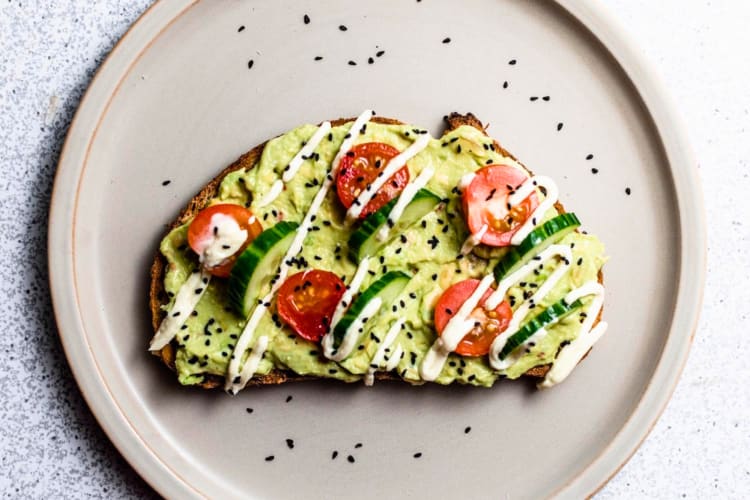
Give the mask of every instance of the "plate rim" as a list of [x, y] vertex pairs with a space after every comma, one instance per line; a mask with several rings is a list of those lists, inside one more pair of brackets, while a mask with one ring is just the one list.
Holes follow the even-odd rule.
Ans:
[[[671, 96], [652, 65], [640, 52], [637, 45], [608, 7], [593, 0], [554, 0], [558, 5], [595, 38], [621, 69], [632, 85], [654, 126], [668, 164], [680, 219], [680, 277], [669, 333], [654, 371], [635, 408], [621, 428], [595, 459], [552, 495], [577, 498], [593, 496], [626, 464], [652, 430], [672, 396], [687, 360], [699, 320], [706, 278], [707, 243], [704, 201], [695, 158], [684, 125]], [[131, 25], [100, 66], [81, 100], [67, 133], [56, 170], [50, 206], [47, 256], [52, 303], [59, 336], [69, 365], [84, 398], [101, 428], [125, 459], [151, 487], [163, 496], [202, 497], [202, 493], [160, 459], [135, 429], [110, 392], [87, 342], [75, 294], [69, 293], [75, 282], [73, 240], [75, 213], [81, 174], [101, 121], [130, 69], [170, 25], [202, 0], [157, 0]]]

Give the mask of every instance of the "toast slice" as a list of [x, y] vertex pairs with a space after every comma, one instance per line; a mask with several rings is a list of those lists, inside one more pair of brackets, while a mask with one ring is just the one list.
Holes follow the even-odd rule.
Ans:
[[[192, 198], [178, 216], [168, 227], [168, 232], [190, 221], [217, 196], [222, 180], [229, 174], [241, 169], [248, 170], [253, 168], [259, 161], [267, 143], [263, 142], [249, 151], [223, 170]], [[161, 252], [157, 251], [150, 270], [149, 304], [154, 332], [158, 330], [160, 324], [166, 314], [164, 307], [170, 300], [165, 290], [164, 283], [167, 261]], [[303, 376], [287, 370], [273, 369], [269, 374], [257, 375], [249, 380], [248, 386], [270, 385], [296, 381], [311, 380], [318, 378], [314, 376]], [[455, 112], [444, 117], [447, 133], [462, 126], [472, 126], [486, 135], [486, 128], [478, 118], [471, 113], [461, 114]], [[160, 350], [152, 353], [158, 356], [167, 367], [174, 371], [176, 350], [174, 339]], [[224, 378], [211, 374], [206, 374], [199, 386], [205, 389], [221, 387], [224, 383]], [[534, 367], [525, 372], [525, 376], [537, 378], [545, 377], [552, 364], [547, 364]], [[380, 117], [372, 117], [372, 122], [389, 125], [403, 125], [401, 121]], [[375, 380], [403, 380], [389, 372], [376, 372]], [[517, 161], [514, 156], [500, 145], [497, 141], [493, 141], [497, 150], [505, 156]], [[330, 122], [333, 127], [352, 122], [354, 118], [341, 118]], [[558, 201], [554, 205], [559, 214], [566, 213], [563, 205]], [[603, 285], [603, 274], [601, 269], [598, 274], [598, 282]], [[601, 310], [594, 324], [598, 324], [601, 318]], [[532, 176], [531, 171], [518, 161]]]

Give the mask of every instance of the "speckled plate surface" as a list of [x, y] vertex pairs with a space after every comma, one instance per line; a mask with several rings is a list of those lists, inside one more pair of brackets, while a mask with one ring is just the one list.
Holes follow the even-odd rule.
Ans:
[[[50, 220], [49, 256], [53, 299], [63, 343], [81, 389], [102, 426], [125, 457], [161, 493], [170, 497], [479, 498], [581, 497], [592, 493], [616, 472], [638, 446], [666, 404], [688, 352], [703, 287], [705, 246], [703, 208], [693, 162], [682, 132], [660, 87], [605, 11], [595, 1], [447, 0], [356, 2], [342, 0], [308, 1], [171, 0], [157, 3], [133, 27], [99, 71], [73, 122], [58, 170]], [[537, 393], [527, 382], [501, 383], [491, 390], [381, 384], [371, 389], [335, 383], [312, 383], [248, 390], [235, 397], [179, 387], [174, 376], [145, 351], [151, 333], [147, 303], [148, 267], [166, 224], [215, 173], [252, 146], [302, 123], [355, 115], [365, 108], [440, 132], [441, 116], [452, 111], [471, 111], [490, 124], [490, 132], [534, 170], [558, 179], [562, 200], [606, 243], [611, 260], [606, 266], [607, 302], [604, 313], [611, 330], [566, 382], [553, 390]]]

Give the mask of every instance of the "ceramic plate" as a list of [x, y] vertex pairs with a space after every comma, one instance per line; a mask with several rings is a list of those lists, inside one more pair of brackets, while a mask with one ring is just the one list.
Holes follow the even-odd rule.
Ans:
[[[305, 1], [170, 0], [156, 3], [134, 26], [108, 58], [88, 92], [71, 127], [57, 175], [50, 222], [50, 266], [53, 297], [60, 332], [72, 369], [92, 410], [116, 446], [147, 481], [165, 496], [359, 498], [430, 497], [511, 498], [589, 495], [606, 482], [636, 449], [666, 404], [687, 355], [702, 293], [704, 269], [704, 221], [694, 162], [663, 91], [605, 11], [595, 1], [449, 0], [354, 2], [345, 0]], [[439, 132], [444, 113], [471, 111], [490, 124], [490, 133], [537, 171], [558, 180], [563, 201], [606, 243], [611, 260], [606, 266], [608, 334], [566, 382], [553, 390], [537, 393], [529, 383], [501, 383], [492, 389], [381, 384], [373, 388], [335, 383], [311, 383], [247, 390], [236, 397], [180, 387], [171, 373], [145, 351], [151, 332], [147, 307], [149, 265], [167, 224], [196, 192], [223, 167], [256, 144], [303, 123], [354, 115], [366, 108]]]

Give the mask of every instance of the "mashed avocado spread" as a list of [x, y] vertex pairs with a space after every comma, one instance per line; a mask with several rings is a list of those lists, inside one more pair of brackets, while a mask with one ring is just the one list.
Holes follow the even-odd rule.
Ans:
[[[487, 136], [472, 126], [461, 126], [439, 139], [431, 139], [429, 146], [407, 163], [412, 180], [428, 165], [436, 172], [426, 187], [444, 200], [435, 209], [402, 233], [391, 235], [391, 239], [370, 261], [370, 271], [361, 290], [390, 270], [401, 270], [413, 276], [397, 300], [397, 313], [389, 305], [368, 321], [353, 353], [339, 364], [325, 359], [320, 345], [300, 338], [278, 319], [273, 306], [262, 319], [253, 337], [268, 335], [269, 346], [255, 374], [262, 375], [278, 368], [300, 374], [350, 381], [362, 380], [389, 326], [400, 317], [406, 321], [393, 346], [400, 345], [405, 353], [393, 373], [410, 383], [421, 383], [418, 366], [437, 336], [433, 326], [434, 307], [442, 292], [454, 283], [470, 278], [480, 279], [491, 272], [504, 250], [480, 248], [462, 260], [456, 257], [469, 232], [462, 215], [461, 200], [455, 189], [463, 175], [504, 159]], [[249, 206], [265, 229], [282, 220], [302, 221], [351, 124], [335, 127], [315, 150], [319, 156], [304, 161], [301, 168], [274, 202], [263, 208], [256, 206], [317, 127], [305, 125], [268, 142], [258, 163], [251, 169], [232, 172], [225, 177], [212, 203], [232, 203]], [[225, 377], [231, 354], [246, 321], [229, 306], [226, 280], [213, 278], [184, 327], [172, 341], [176, 348], [175, 364], [179, 380], [184, 385], [200, 384], [207, 373]], [[579, 333], [582, 314], [576, 311], [548, 329], [548, 334], [508, 369], [498, 372], [491, 368], [486, 357], [465, 357], [452, 353], [436, 381], [441, 384], [460, 383], [489, 387], [500, 377], [517, 378], [532, 367], [552, 363], [562, 342], [573, 340]], [[345, 210], [332, 189], [317, 215], [316, 228], [307, 235], [301, 254], [311, 267], [332, 271], [348, 282], [358, 266], [348, 255], [347, 242], [352, 230], [344, 226]], [[573, 265], [538, 306], [544, 309], [564, 297], [567, 292], [595, 279], [605, 261], [603, 244], [594, 236], [573, 232], [559, 242], [572, 247]], [[199, 261], [187, 244], [188, 223], [171, 231], [161, 242], [160, 250], [168, 262], [164, 288], [173, 298]], [[356, 143], [383, 142], [403, 151], [415, 140], [414, 126], [388, 125], [371, 122]], [[527, 292], [542, 284], [558, 264], [549, 260], [537, 274], [532, 274], [508, 292], [518, 307]], [[545, 220], [558, 214], [553, 208], [545, 214]], [[585, 307], [591, 299], [583, 299]]]

